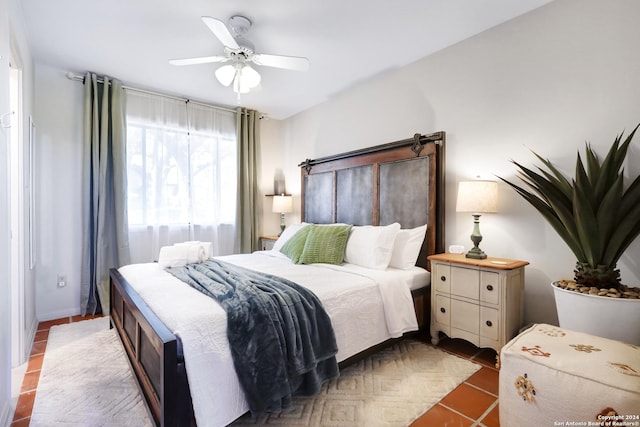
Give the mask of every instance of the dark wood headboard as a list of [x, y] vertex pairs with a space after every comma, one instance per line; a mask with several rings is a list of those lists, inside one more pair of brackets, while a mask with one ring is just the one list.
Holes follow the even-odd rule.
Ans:
[[397, 222], [406, 229], [427, 224], [427, 233], [416, 265], [429, 269], [427, 255], [444, 252], [444, 174], [445, 132], [438, 132], [427, 135], [416, 134], [413, 138], [316, 159], [308, 159], [300, 164], [302, 184], [302, 221], [317, 223], [346, 223], [356, 225], [386, 225]]

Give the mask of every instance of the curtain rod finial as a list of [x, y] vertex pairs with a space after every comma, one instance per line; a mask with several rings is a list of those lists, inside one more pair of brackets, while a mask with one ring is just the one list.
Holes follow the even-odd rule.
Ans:
[[65, 74], [68, 79], [76, 81], [84, 81], [84, 76], [76, 73], [69, 71]]

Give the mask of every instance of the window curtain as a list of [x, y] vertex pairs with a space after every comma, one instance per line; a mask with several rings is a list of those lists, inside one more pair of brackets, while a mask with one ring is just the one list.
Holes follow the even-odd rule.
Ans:
[[160, 248], [174, 243], [193, 240], [212, 242], [213, 255], [226, 255], [234, 252], [236, 224], [237, 148], [235, 122], [235, 112], [158, 94], [127, 89], [127, 134], [129, 185], [129, 237], [131, 244], [131, 261], [135, 263], [157, 260]]
[[129, 263], [129, 249], [127, 229], [126, 174], [126, 162], [125, 139], [126, 131], [124, 94], [121, 82], [107, 77], [99, 79], [94, 73], [87, 73], [84, 80], [83, 180], [83, 238], [81, 284], [81, 315], [94, 314], [102, 309], [105, 313], [109, 310], [108, 303], [109, 270]]
[[259, 131], [259, 112], [238, 107], [236, 118], [236, 123], [238, 142], [238, 181], [237, 218], [238, 230], [236, 236], [236, 253], [249, 253], [258, 249], [258, 220], [261, 215], [258, 190], [259, 158], [259, 142], [260, 138]]

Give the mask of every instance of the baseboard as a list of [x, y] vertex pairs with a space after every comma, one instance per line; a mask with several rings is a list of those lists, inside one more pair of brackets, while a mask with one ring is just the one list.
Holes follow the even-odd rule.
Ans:
[[[35, 337], [37, 330], [38, 322], [35, 317], [29, 322], [29, 326], [25, 328], [25, 335], [23, 338], [23, 348], [19, 348], [19, 358], [17, 362], [19, 366], [20, 365], [28, 363], [30, 354], [32, 349]], [[2, 427], [1, 423], [0, 427]]]
[[27, 361], [32, 348], [37, 331], [38, 323], [39, 323], [35, 317], [32, 320], [31, 324], [27, 331], [28, 334], [26, 338], [26, 342], [30, 343], [28, 347], [28, 350], [26, 356]]
[[42, 322], [51, 320], [55, 320], [68, 317], [75, 316], [80, 314], [80, 307], [76, 307], [71, 309], [55, 311], [55, 312], [42, 313], [37, 316], [37, 321]]

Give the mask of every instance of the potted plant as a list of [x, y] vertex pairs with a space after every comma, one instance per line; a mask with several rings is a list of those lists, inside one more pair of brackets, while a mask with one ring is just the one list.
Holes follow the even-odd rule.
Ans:
[[589, 333], [640, 345], [640, 308], [639, 289], [622, 285], [617, 263], [625, 251], [640, 233], [640, 176], [633, 177], [631, 184], [625, 188], [623, 181], [623, 164], [630, 144], [639, 124], [621, 144], [623, 133], [616, 138], [606, 157], [601, 161], [587, 142], [584, 163], [578, 152], [574, 178], [568, 179], [548, 160], [533, 152], [546, 168], [538, 167], [536, 172], [515, 161], [519, 178], [529, 187], [530, 191], [505, 179], [500, 178], [540, 212], [568, 246], [577, 259], [574, 281], [563, 280], [553, 283], [560, 327]]

